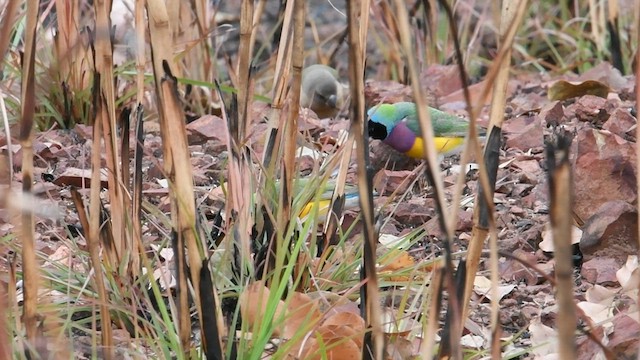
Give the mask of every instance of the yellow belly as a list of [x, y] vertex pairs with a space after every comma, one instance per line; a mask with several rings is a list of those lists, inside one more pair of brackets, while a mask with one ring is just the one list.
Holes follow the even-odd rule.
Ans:
[[[330, 199], [328, 200], [321, 200], [317, 203], [318, 207], [318, 216], [326, 216], [326, 213], [327, 215], [331, 200]], [[303, 218], [310, 214], [314, 207], [315, 205], [316, 207], [316, 202], [312, 200], [313, 201], [311, 201], [305, 205], [298, 215], [298, 217], [302, 219]]]
[[[438, 154], [442, 154], [446, 155], [454, 152], [460, 148], [460, 146], [464, 144], [464, 137], [435, 137], [434, 139], [436, 148]], [[406, 155], [415, 158], [424, 158], [424, 145], [422, 137], [417, 137], [411, 149], [405, 152]]]

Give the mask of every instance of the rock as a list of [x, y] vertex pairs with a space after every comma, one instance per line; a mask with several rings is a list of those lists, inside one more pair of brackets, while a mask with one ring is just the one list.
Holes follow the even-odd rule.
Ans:
[[473, 225], [473, 211], [471, 210], [467, 210], [465, 211], [462, 210], [458, 211], [458, 220], [456, 224], [456, 231], [468, 231], [472, 229]]
[[538, 116], [543, 124], [549, 126], [556, 126], [564, 122], [565, 115], [564, 112], [564, 107], [560, 101], [554, 101], [542, 107]]
[[604, 358], [601, 347], [592, 340], [589, 336], [592, 336], [598, 339], [602, 339], [604, 337], [604, 333], [603, 326], [596, 326], [594, 329], [590, 330], [591, 335], [585, 335], [577, 336], [575, 342], [576, 340], [577, 360], [590, 360], [600, 358]]
[[629, 316], [628, 314], [620, 313], [615, 316], [613, 320], [614, 329], [612, 334], [609, 337], [609, 341], [606, 346], [620, 359], [629, 359], [637, 357], [638, 349], [640, 338], [640, 325], [635, 317]]
[[[464, 211], [460, 210], [458, 213], [458, 219], [457, 219], [455, 231], [467, 231], [472, 229], [473, 225], [473, 211]], [[440, 225], [438, 217], [434, 215], [431, 219], [430, 219], [424, 224], [425, 228], [427, 234], [431, 236], [439, 237], [443, 235]], [[397, 220], [401, 221], [400, 219]]]
[[606, 99], [592, 95], [585, 95], [580, 98], [574, 104], [570, 106], [575, 114], [576, 118], [581, 121], [589, 122], [597, 126], [601, 126], [608, 118], [609, 116], [605, 109]]
[[445, 65], [435, 64], [427, 67], [420, 75], [421, 83], [423, 87], [430, 90], [436, 98], [440, 98], [456, 91], [462, 88], [462, 84], [460, 78], [460, 74], [458, 65]]
[[581, 274], [585, 281], [591, 284], [598, 284], [604, 286], [612, 286], [617, 285], [618, 281], [616, 277], [616, 273], [620, 268], [620, 266], [614, 258], [606, 257], [594, 257], [582, 265]]
[[543, 129], [540, 117], [530, 116], [521, 116], [505, 122], [503, 128], [506, 139], [506, 147], [519, 149], [526, 152], [530, 149], [539, 148], [543, 148]]
[[604, 202], [586, 222], [583, 228], [583, 233], [580, 243], [580, 248], [586, 259], [607, 257], [616, 259], [619, 266], [623, 264], [626, 260], [628, 255], [637, 254], [638, 248], [638, 226], [637, 209], [633, 206], [622, 200]]
[[519, 179], [520, 183], [535, 185], [539, 182], [539, 179], [542, 174], [542, 170], [538, 160], [532, 159], [530, 160], [517, 161], [512, 164], [515, 168], [519, 169]]
[[205, 115], [197, 119], [186, 125], [189, 144], [201, 144], [208, 140], [217, 140], [226, 146], [227, 137], [228, 132], [226, 123], [222, 118], [212, 115]]
[[628, 139], [635, 141], [635, 126], [637, 122], [635, 118], [630, 114], [628, 110], [621, 108], [617, 108], [612, 112], [610, 117], [603, 125], [603, 129], [607, 130], [623, 138]]
[[415, 172], [406, 170], [402, 171], [396, 171], [381, 169], [375, 176], [373, 182], [374, 189], [380, 194], [390, 194], [397, 190], [397, 194], [402, 194], [407, 191], [407, 190], [417, 175]]
[[575, 213], [583, 220], [592, 216], [598, 207], [609, 201], [618, 200], [623, 200], [631, 204], [635, 204], [637, 200], [636, 175], [636, 161], [635, 144], [631, 143], [616, 135], [606, 131], [585, 128], [579, 131], [574, 141], [576, 155], [573, 160], [575, 201], [574, 206]]
[[[530, 285], [534, 285], [538, 283], [541, 277], [537, 272], [533, 271], [529, 268], [516, 260], [508, 258], [503, 261], [502, 259], [498, 264], [498, 271], [501, 278], [508, 282], [519, 282], [523, 281]], [[527, 252], [521, 249], [517, 249], [512, 253], [515, 257], [526, 260], [529, 264], [536, 264], [537, 260], [535, 255], [529, 252]]]
[[399, 203], [395, 213], [396, 220], [403, 225], [408, 227], [415, 226], [419, 226], [423, 224], [433, 217], [434, 217], [434, 209], [423, 205], [419, 201], [421, 199], [412, 199], [412, 200]]
[[365, 102], [367, 107], [375, 105], [379, 103], [392, 103], [404, 101], [413, 101], [412, 90], [410, 86], [404, 85], [394, 81], [367, 81], [365, 84]]

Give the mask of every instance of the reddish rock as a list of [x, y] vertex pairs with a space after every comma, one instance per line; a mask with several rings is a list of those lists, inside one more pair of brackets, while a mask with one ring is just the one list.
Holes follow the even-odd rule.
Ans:
[[461, 210], [459, 211], [458, 212], [458, 220], [456, 224], [456, 231], [468, 231], [472, 229], [473, 225], [473, 210], [469, 210], [465, 211]]
[[365, 102], [368, 108], [369, 107], [379, 103], [392, 103], [404, 101], [413, 101], [412, 91], [411, 87], [399, 83], [394, 81], [369, 81], [365, 83]]
[[[499, 274], [502, 279], [508, 282], [519, 282], [523, 281], [530, 285], [534, 285], [539, 282], [540, 276], [537, 272], [529, 268], [518, 261], [510, 258], [505, 259], [507, 260], [500, 261], [498, 265], [499, 269]], [[520, 249], [516, 249], [512, 254], [516, 257], [525, 260], [531, 264], [536, 264], [537, 260], [535, 254], [530, 253]]]
[[542, 124], [547, 125], [551, 125], [556, 126], [565, 121], [564, 107], [560, 101], [555, 101], [545, 105], [542, 107], [538, 116]]
[[611, 114], [609, 118], [603, 125], [603, 129], [607, 130], [623, 138], [630, 139], [635, 141], [635, 126], [637, 122], [635, 118], [630, 114], [628, 110], [621, 108], [616, 108]]
[[[576, 350], [577, 360], [590, 360], [598, 358], [598, 356], [603, 356], [600, 358], [604, 358], [601, 347], [586, 335], [576, 336]], [[593, 336], [598, 339], [602, 339], [604, 335], [603, 328], [602, 326], [596, 326], [595, 329], [591, 329], [590, 331]]]
[[609, 116], [605, 110], [606, 99], [592, 95], [584, 95], [575, 102], [571, 107], [577, 119], [581, 121], [590, 122], [596, 125], [601, 125], [607, 120]]
[[585, 128], [579, 131], [574, 141], [576, 145], [576, 155], [573, 161], [575, 198], [574, 211], [582, 220], [587, 219], [593, 215], [597, 208], [608, 201], [617, 200], [623, 200], [635, 205], [637, 199], [636, 176], [636, 163], [635, 144], [631, 143], [616, 135], [606, 131]]
[[390, 194], [397, 190], [397, 194], [403, 194], [413, 182], [417, 174], [415, 172], [406, 170], [404, 171], [395, 171], [383, 169], [378, 172], [375, 176], [373, 182], [374, 189], [380, 194]]
[[521, 92], [517, 93], [510, 101], [510, 105], [513, 109], [513, 111], [516, 115], [523, 114], [536, 111], [549, 103], [547, 95], [540, 91], [535, 91], [540, 88], [538, 85], [534, 85], [532, 88], [528, 89], [523, 88]]
[[93, 130], [93, 126], [89, 125], [81, 124], [76, 124], [73, 130], [79, 137], [80, 138], [86, 140], [91, 140], [92, 138]]
[[582, 265], [581, 274], [585, 281], [591, 284], [598, 284], [604, 286], [612, 286], [617, 285], [616, 273], [620, 268], [620, 266], [614, 258], [602, 257], [594, 257]]
[[325, 131], [325, 123], [321, 120], [317, 119], [317, 117], [303, 115], [302, 111], [299, 115], [298, 124], [298, 131], [304, 134], [313, 138], [317, 138], [321, 133]]
[[201, 144], [208, 140], [217, 140], [223, 144], [226, 144], [228, 133], [227, 126], [224, 120], [218, 116], [210, 115], [205, 115], [197, 119], [186, 125], [187, 133], [189, 144]]
[[403, 225], [409, 227], [422, 225], [434, 216], [434, 209], [423, 205], [420, 203], [420, 199], [416, 199], [399, 203], [395, 213], [396, 220]]
[[517, 161], [513, 163], [513, 166], [519, 170], [519, 181], [522, 183], [534, 185], [538, 183], [539, 179], [542, 174], [542, 170], [538, 160], [532, 159], [530, 160]]
[[635, 317], [632, 317], [622, 313], [615, 315], [613, 320], [614, 328], [613, 334], [609, 335], [609, 339], [607, 346], [614, 354], [616, 359], [629, 359], [636, 358], [638, 353], [638, 348], [640, 340], [640, 325]]
[[431, 90], [436, 99], [454, 92], [462, 88], [460, 77], [459, 66], [457, 65], [442, 65], [436, 64], [428, 66], [426, 70], [422, 72], [420, 76], [422, 85], [427, 89]]
[[[473, 225], [473, 211], [464, 211], [460, 210], [458, 213], [458, 219], [457, 219], [455, 231], [468, 231], [472, 229]], [[424, 224], [426, 231], [428, 235], [438, 237], [444, 235], [441, 229], [439, 220], [436, 215], [434, 216]]]
[[637, 209], [633, 206], [624, 201], [619, 200], [608, 202], [600, 206], [597, 210], [585, 223], [581, 240], [580, 241], [580, 248], [586, 259], [594, 257], [601, 258], [606, 257], [616, 259], [618, 266], [624, 264], [628, 255], [637, 254], [638, 248], [638, 228]]
[[507, 148], [515, 148], [524, 151], [531, 149], [543, 147], [543, 127], [539, 117], [529, 116], [521, 116], [505, 122], [503, 128], [506, 139], [506, 144]]

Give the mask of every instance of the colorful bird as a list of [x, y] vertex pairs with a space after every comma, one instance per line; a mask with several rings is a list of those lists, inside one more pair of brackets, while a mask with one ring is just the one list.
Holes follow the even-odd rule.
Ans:
[[302, 73], [302, 78], [300, 100], [300, 106], [309, 108], [315, 112], [319, 118], [323, 118], [332, 117], [336, 115], [344, 103], [344, 97], [346, 94], [345, 87], [338, 81], [338, 74], [336, 70], [328, 66], [317, 64], [305, 67]]
[[[293, 191], [296, 196], [302, 195], [306, 203], [302, 208], [298, 214], [298, 218], [304, 220], [307, 216], [312, 215], [316, 206], [318, 207], [315, 215], [319, 221], [319, 223], [323, 223], [326, 218], [336, 184], [336, 179], [330, 179], [320, 184], [316, 179], [315, 181], [311, 178], [297, 178], [294, 183], [294, 187]], [[359, 204], [358, 188], [354, 185], [346, 184], [344, 188], [344, 195], [345, 200], [344, 209], [350, 209], [357, 208]], [[315, 191], [308, 191], [311, 187]], [[280, 186], [279, 181], [275, 186]], [[321, 192], [317, 192], [319, 189]]]
[[[369, 109], [367, 113], [369, 117], [368, 130], [370, 138], [381, 140], [396, 150], [413, 158], [424, 158], [424, 146], [417, 115], [415, 102], [399, 102], [392, 104], [379, 104]], [[438, 153], [444, 156], [459, 152], [468, 132], [469, 122], [457, 116], [429, 107], [430, 116], [435, 138], [435, 144]], [[484, 129], [479, 129], [479, 135], [484, 137]]]
[[[325, 196], [321, 196], [321, 198], [316, 201], [312, 200], [307, 203], [302, 209], [298, 215], [298, 217], [302, 220], [306, 219], [307, 216], [312, 214], [312, 212], [316, 206], [318, 207], [317, 214], [318, 220], [319, 218], [319, 223], [323, 223], [326, 219], [331, 201], [331, 197], [326, 198]], [[349, 192], [344, 194], [345, 201], [344, 206], [344, 210], [353, 209], [359, 207], [359, 195], [357, 191], [355, 192]]]

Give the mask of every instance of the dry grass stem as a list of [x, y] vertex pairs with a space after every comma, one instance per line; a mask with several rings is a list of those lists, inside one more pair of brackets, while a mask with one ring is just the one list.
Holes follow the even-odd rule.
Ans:
[[550, 217], [553, 234], [556, 284], [556, 295], [558, 306], [558, 317], [556, 322], [558, 330], [559, 357], [563, 359], [571, 359], [576, 358], [575, 332], [576, 328], [576, 306], [573, 299], [573, 273], [572, 246], [571, 242], [573, 222], [572, 216], [573, 202], [572, 172], [569, 157], [569, 152], [571, 145], [571, 138], [568, 134], [560, 133], [553, 143], [547, 144], [547, 165], [549, 173], [550, 209]]
[[[38, 1], [32, 1], [27, 4], [27, 13], [25, 47], [22, 67], [22, 100], [19, 138], [24, 157], [22, 165], [22, 190], [25, 195], [31, 195], [34, 173], [33, 131], [35, 107], [35, 59]], [[34, 226], [35, 226], [33, 212], [29, 209], [23, 207], [19, 227], [22, 246], [22, 266], [24, 286], [23, 319], [27, 339], [31, 346], [35, 346], [38, 334], [37, 325], [37, 316], [39, 272], [36, 256]], [[28, 352], [24, 355], [30, 357]]]

